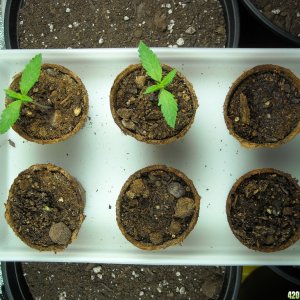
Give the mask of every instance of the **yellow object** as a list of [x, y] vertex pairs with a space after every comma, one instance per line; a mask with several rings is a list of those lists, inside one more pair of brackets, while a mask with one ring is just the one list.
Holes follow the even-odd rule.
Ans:
[[243, 267], [242, 278], [242, 282], [244, 282], [244, 281], [252, 272], [258, 268], [260, 267], [258, 266], [245, 266]]

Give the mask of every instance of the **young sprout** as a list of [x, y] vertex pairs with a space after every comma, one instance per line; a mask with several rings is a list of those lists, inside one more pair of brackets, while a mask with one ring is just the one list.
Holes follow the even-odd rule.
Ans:
[[6, 96], [13, 100], [3, 111], [1, 115], [0, 122], [0, 134], [7, 132], [11, 126], [13, 126], [20, 116], [20, 113], [22, 105], [30, 102], [45, 109], [51, 108], [50, 107], [42, 105], [34, 101], [31, 97], [27, 95], [30, 90], [38, 80], [40, 75], [42, 62], [42, 56], [43, 55], [39, 54], [34, 57], [29, 62], [22, 73], [21, 78], [19, 85], [20, 89], [20, 92], [16, 92], [10, 89], [5, 89]]
[[177, 102], [173, 94], [166, 90], [166, 88], [173, 80], [175, 76], [177, 71], [174, 69], [169, 72], [165, 77], [162, 77], [162, 68], [159, 60], [155, 53], [148, 48], [144, 42], [140, 41], [138, 50], [141, 63], [147, 74], [149, 76], [157, 83], [147, 88], [144, 94], [147, 94], [159, 91], [158, 100], [158, 104], [161, 108], [162, 113], [167, 123], [171, 128], [175, 128], [176, 120], [178, 109]]

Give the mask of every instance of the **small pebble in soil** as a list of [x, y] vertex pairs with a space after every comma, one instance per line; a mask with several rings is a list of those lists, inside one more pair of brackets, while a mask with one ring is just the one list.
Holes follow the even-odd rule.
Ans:
[[188, 34], [194, 34], [196, 31], [197, 30], [193, 27], [192, 26], [188, 27], [188, 28], [185, 32]]
[[93, 270], [94, 273], [99, 273], [101, 270], [102, 269], [101, 266], [96, 266], [98, 267], [94, 267]]
[[185, 193], [185, 189], [184, 188], [180, 183], [176, 182], [171, 182], [168, 186], [168, 192], [175, 197], [178, 198], [182, 197]]
[[152, 243], [156, 245], [161, 244], [163, 241], [163, 237], [161, 233], [159, 232], [152, 232], [154, 233], [150, 233], [149, 237]]
[[184, 39], [183, 38], [179, 38], [176, 42], [177, 45], [179, 46], [183, 46], [184, 44]]
[[76, 117], [80, 115], [81, 111], [81, 107], [76, 107], [73, 112], [74, 112], [74, 114]]
[[135, 80], [136, 84], [137, 84], [138, 88], [142, 89], [144, 87], [146, 79], [146, 76], [137, 76]]
[[67, 245], [70, 240], [71, 236], [71, 232], [70, 230], [64, 223], [60, 222], [58, 223], [54, 223], [50, 228], [49, 232], [49, 236], [52, 241], [57, 244], [63, 245]]
[[128, 129], [130, 130], [134, 130], [136, 127], [136, 126], [132, 121], [123, 119], [122, 122], [123, 126]]
[[186, 197], [181, 197], [183, 198], [179, 198], [176, 204], [175, 212], [174, 216], [180, 218], [184, 218], [193, 214], [194, 210], [194, 203], [193, 199]]

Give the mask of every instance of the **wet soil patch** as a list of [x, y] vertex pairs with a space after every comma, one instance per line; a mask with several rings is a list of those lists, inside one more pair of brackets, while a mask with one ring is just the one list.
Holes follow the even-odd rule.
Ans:
[[[193, 121], [198, 106], [196, 97], [192, 87], [183, 76], [178, 72], [173, 81], [166, 89], [176, 97], [178, 105], [178, 110], [175, 128], [174, 129], [168, 126], [158, 105], [158, 96], [159, 92], [148, 94], [143, 94], [148, 87], [154, 85], [155, 81], [151, 79], [140, 65], [133, 65], [132, 68], [133, 71], [129, 73], [125, 71], [127, 74], [120, 80], [117, 78], [111, 93], [111, 106], [114, 111], [114, 117], [119, 125], [127, 131], [142, 141], [153, 140], [165, 140], [175, 136], [188, 129]], [[163, 66], [163, 77], [172, 69], [169, 66]]]
[[128, 1], [120, 0], [72, 0], [58, 1], [46, 0], [42, 1], [36, 0], [26, 0], [19, 13], [17, 29], [20, 48], [85, 48], [136, 47], [141, 39], [151, 46], [174, 47], [225, 47], [227, 37], [223, 7], [218, 0], [194, 0], [170, 1], [159, 0], [155, 1], [135, 0]]
[[78, 231], [84, 217], [83, 215], [84, 203], [77, 182], [71, 182], [70, 178], [58, 168], [51, 165], [36, 165], [20, 173], [14, 182], [10, 190], [8, 202], [6, 205], [6, 217], [15, 232], [24, 242], [41, 250], [48, 250], [50, 247], [64, 249], [71, 241], [72, 235]]
[[285, 31], [291, 34], [300, 39], [300, 9], [299, 0], [290, 0], [286, 1], [278, 0], [250, 0], [262, 13], [266, 17], [275, 25], [279, 27]]
[[120, 229], [130, 241], [140, 248], [150, 250], [163, 248], [181, 242], [184, 238], [193, 228], [197, 220], [199, 211], [199, 197], [191, 182], [186, 180], [182, 177], [169, 169], [161, 167], [150, 167], [142, 170], [131, 176], [125, 184], [118, 199], [117, 208], [117, 218]]
[[26, 280], [32, 294], [35, 299], [40, 298], [44, 300], [63, 299], [81, 299], [92, 300], [97, 299], [101, 300], [114, 299], [126, 300], [133, 299], [139, 300], [148, 299], [184, 299], [199, 300], [218, 299], [223, 285], [225, 273], [225, 267], [186, 266], [158, 266], [136, 265], [108, 265], [90, 264], [42, 263], [23, 263], [22, 266]]
[[[13, 128], [22, 135], [28, 136], [33, 139], [40, 140], [55, 140], [69, 134], [84, 122], [87, 116], [88, 104], [87, 93], [80, 79], [73, 73], [62, 66], [50, 64], [44, 64], [38, 81], [29, 92], [28, 94], [34, 101], [46, 107], [46, 108], [38, 106], [32, 103], [27, 103], [22, 106], [20, 117]], [[20, 92], [19, 85], [21, 74], [19, 74], [14, 80], [10, 87], [13, 91]]]
[[284, 139], [298, 126], [300, 119], [300, 90], [294, 83], [281, 72], [269, 70], [254, 73], [243, 80], [236, 88], [231, 95], [227, 108], [227, 116], [231, 122], [233, 130], [237, 135], [246, 140], [257, 144], [276, 143]]
[[230, 226], [237, 238], [246, 246], [252, 249], [259, 250], [267, 252], [281, 250], [289, 246], [298, 240], [300, 236], [300, 189], [296, 180], [292, 179], [288, 174], [280, 173], [271, 170], [255, 172], [251, 175], [246, 175], [240, 179], [234, 186], [229, 195], [227, 202], [227, 214]]

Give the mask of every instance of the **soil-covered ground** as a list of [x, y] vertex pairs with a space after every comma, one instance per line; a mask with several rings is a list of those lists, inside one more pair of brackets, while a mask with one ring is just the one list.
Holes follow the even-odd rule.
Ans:
[[299, 0], [251, 0], [254, 5], [271, 21], [276, 25], [287, 32], [299, 38], [300, 40], [300, 4]]
[[[166, 89], [175, 96], [178, 106], [178, 111], [176, 119], [176, 124], [174, 129], [167, 124], [162, 114], [160, 106], [158, 105], [159, 99], [159, 92], [148, 94], [144, 94], [147, 87], [155, 84], [155, 81], [148, 76], [143, 68], [138, 68], [120, 81], [115, 94], [114, 104], [117, 116], [122, 125], [134, 134], [138, 134], [145, 140], [163, 140], [177, 135], [191, 124], [194, 118], [197, 107], [195, 103], [195, 95], [190, 86], [187, 85], [182, 74], [176, 75], [173, 81]], [[168, 73], [164, 67], [163, 76], [166, 76]]]
[[135, 176], [130, 183], [119, 197], [120, 204], [119, 221], [127, 234], [136, 241], [148, 246], [153, 245], [161, 245], [167, 242], [174, 240], [174, 244], [177, 239], [191, 229], [190, 227], [194, 225], [195, 216], [198, 216], [197, 197], [191, 187], [181, 178], [177, 174], [161, 169], [147, 171]]
[[232, 122], [234, 130], [239, 136], [249, 141], [260, 144], [269, 143], [275, 143], [283, 139], [287, 136], [297, 127], [300, 120], [300, 92], [291, 80], [280, 74], [270, 71], [263, 71], [265, 72], [256, 73], [249, 76], [238, 86], [229, 103], [227, 110], [228, 116]]
[[154, 1], [138, 0], [66, 0], [62, 1], [44, 0], [26, 0], [24, 6], [20, 11], [17, 26], [20, 48], [84, 48], [137, 47], [139, 41], [144, 40], [149, 46], [178, 47], [224, 47], [227, 39], [226, 28], [223, 8], [218, 0], [188, 0], [174, 1], [158, 0]]
[[10, 192], [9, 205], [7, 203], [7, 213], [13, 223], [14, 229], [25, 241], [45, 251], [49, 247], [58, 247], [63, 249], [70, 241], [72, 233], [80, 226], [83, 216], [83, 201], [77, 190], [67, 177], [58, 171], [44, 167], [42, 168], [30, 168], [22, 172], [15, 180]]
[[218, 299], [224, 281], [225, 267], [174, 266], [121, 265], [77, 264], [55, 263], [22, 263], [25, 278], [35, 299], [49, 300], [58, 299], [62, 300], [67, 299], [102, 300], [118, 299], [122, 300], [171, 299], [182, 299], [199, 300]]
[[[32, 103], [26, 104], [22, 107], [21, 116], [16, 123], [20, 131], [34, 139], [43, 140], [49, 140], [59, 138], [69, 133], [76, 128], [81, 120], [87, 113], [87, 97], [85, 88], [81, 82], [74, 73], [60, 66], [56, 65], [44, 64], [42, 67], [41, 73], [37, 82], [27, 95], [32, 98], [34, 102], [43, 106], [42, 108]], [[13, 82], [10, 87], [14, 91], [19, 92], [20, 75]]]
[[244, 179], [236, 189], [230, 196], [231, 205], [229, 212], [231, 226], [236, 236], [247, 246], [251, 248], [269, 250], [279, 248], [288, 243], [291, 238], [299, 237], [300, 225], [300, 190], [296, 182], [283, 175], [274, 173], [262, 173], [260, 174], [254, 174], [249, 178]]

